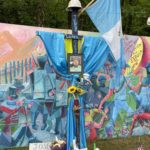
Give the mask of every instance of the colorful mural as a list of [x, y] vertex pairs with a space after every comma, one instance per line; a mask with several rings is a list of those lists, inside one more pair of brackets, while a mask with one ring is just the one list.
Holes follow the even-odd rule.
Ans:
[[[1, 51], [0, 60], [0, 148], [8, 147], [12, 147], [27, 146], [31, 142], [42, 142], [51, 141], [55, 140], [55, 136], [66, 138], [66, 121], [67, 99], [67, 89], [68, 85], [66, 83], [62, 84], [63, 80], [57, 77], [52, 65], [51, 65], [42, 42], [39, 37], [36, 36], [36, 32], [40, 28], [5, 24], [0, 24], [1, 31], [0, 32], [0, 53]], [[58, 32], [54, 28], [53, 31]], [[45, 31], [51, 29], [44, 29]]]
[[[5, 24], [0, 23], [1, 32], [0, 33], [0, 148], [9, 147], [17, 147], [26, 146], [32, 142], [41, 142], [54, 141], [56, 136], [66, 141], [67, 107], [69, 102], [67, 89], [71, 84], [58, 75], [51, 61], [48, 57], [43, 44], [40, 38], [36, 36], [36, 31], [40, 30], [44, 31], [70, 33], [66, 30], [49, 29], [34, 27]], [[79, 85], [84, 90], [85, 94], [83, 94], [84, 102], [84, 109], [86, 133], [86, 137], [92, 140], [96, 138], [121, 137], [126, 137], [130, 135], [139, 135], [150, 134], [150, 107], [150, 62], [150, 37], [143, 37], [124, 35], [126, 65], [123, 67], [120, 80], [120, 84], [117, 88], [115, 85], [116, 77], [116, 63], [112, 55], [109, 55], [103, 67], [88, 77], [88, 80], [82, 81], [84, 80], [79, 81]], [[96, 33], [80, 32], [84, 35], [97, 35]]]
[[[136, 136], [139, 135], [150, 134], [150, 129], [149, 131], [150, 123], [150, 108], [149, 110], [150, 104], [150, 58], [149, 51], [150, 53], [149, 37], [141, 37], [137, 36], [125, 35], [124, 37], [126, 65], [122, 69], [122, 74], [120, 80], [120, 86], [118, 87], [115, 86], [116, 67], [115, 67], [110, 64], [110, 66], [106, 73], [101, 71], [97, 72], [93, 75], [91, 80], [93, 84], [89, 87], [88, 92], [85, 99], [87, 102], [88, 108], [92, 105], [91, 109], [88, 109], [85, 111], [85, 123], [87, 135], [90, 139], [100, 138], [119, 137], [126, 137], [130, 135]], [[106, 68], [104, 65], [104, 71]]]

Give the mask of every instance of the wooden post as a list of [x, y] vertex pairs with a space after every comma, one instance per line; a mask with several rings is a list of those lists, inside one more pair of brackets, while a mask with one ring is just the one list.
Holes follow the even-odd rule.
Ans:
[[91, 0], [83, 9], [82, 8], [78, 15], [78, 17], [91, 5], [95, 2], [95, 0]]
[[[72, 8], [72, 35], [77, 36], [78, 36], [78, 18], [77, 13], [78, 15], [78, 9], [76, 9]], [[74, 39], [72, 40], [73, 44], [73, 54], [78, 54], [78, 39]]]

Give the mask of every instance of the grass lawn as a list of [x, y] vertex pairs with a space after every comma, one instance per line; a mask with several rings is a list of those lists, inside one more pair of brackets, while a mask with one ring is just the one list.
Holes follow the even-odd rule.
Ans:
[[[144, 150], [150, 150], [150, 136], [143, 136], [141, 137], [134, 137], [124, 138], [108, 139], [96, 140], [96, 144], [100, 149], [101, 150], [137, 150], [138, 145], [139, 141], [142, 143]], [[7, 150], [28, 150], [28, 147], [24, 147], [26, 148], [16, 148], [4, 149]], [[93, 143], [92, 143], [88, 141], [88, 150], [93, 150]]]
[[[150, 150], [150, 136], [143, 136], [141, 137], [135, 137], [123, 138], [109, 139], [101, 140], [97, 140], [96, 143], [97, 147], [101, 149], [99, 150], [137, 150], [138, 144], [140, 140], [140, 143], [142, 143], [144, 150]], [[93, 144], [92, 144], [88, 142], [88, 150], [93, 150], [92, 147], [93, 149]]]

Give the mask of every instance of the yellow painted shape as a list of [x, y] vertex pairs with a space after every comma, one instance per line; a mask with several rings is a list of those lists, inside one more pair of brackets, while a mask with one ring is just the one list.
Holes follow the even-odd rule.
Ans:
[[143, 43], [140, 37], [137, 42], [134, 50], [128, 62], [128, 63], [130, 67], [126, 69], [126, 75], [129, 75], [130, 73], [135, 71], [139, 66], [142, 59], [143, 53]]
[[[73, 53], [72, 43], [72, 39], [65, 39], [65, 43], [66, 55], [67, 56], [68, 53]], [[78, 50], [79, 52], [77, 53], [81, 53], [82, 45], [84, 41], [84, 39], [80, 39], [82, 40], [78, 40]], [[66, 57], [66, 58], [67, 58], [68, 57]]]

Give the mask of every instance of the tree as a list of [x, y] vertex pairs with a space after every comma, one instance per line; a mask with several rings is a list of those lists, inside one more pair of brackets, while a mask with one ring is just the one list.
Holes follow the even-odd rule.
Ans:
[[[16, 24], [21, 24], [34, 26], [38, 26], [56, 28], [62, 28], [66, 29], [71, 28], [71, 19], [70, 15], [66, 10], [69, 0], [0, 0], [0, 22]], [[149, 0], [121, 0], [122, 15], [123, 27], [123, 32], [126, 34], [146, 35], [150, 35], [150, 28], [146, 23], [147, 18], [150, 14], [150, 5]], [[79, 18], [79, 28], [80, 30], [91, 31], [97, 31], [97, 30], [90, 19], [86, 13], [85, 11]], [[83, 7], [91, 1], [92, 0], [80, 0], [82, 4]]]
[[150, 14], [150, 7], [149, 0], [123, 0], [122, 3], [122, 16], [123, 26], [123, 30], [125, 34], [138, 35], [145, 35], [149, 36], [150, 34], [150, 28], [146, 23], [148, 18]]

